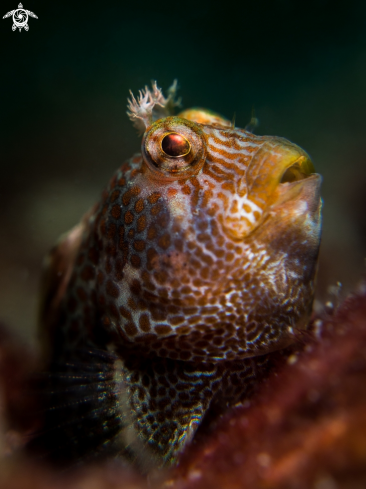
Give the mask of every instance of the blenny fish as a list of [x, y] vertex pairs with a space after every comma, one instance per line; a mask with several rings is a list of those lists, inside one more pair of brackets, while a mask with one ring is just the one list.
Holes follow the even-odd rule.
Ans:
[[297, 332], [307, 328], [312, 308], [321, 228], [320, 178], [306, 152], [286, 139], [270, 136], [259, 136], [238, 127], [220, 115], [205, 109], [195, 108], [171, 115], [178, 104], [175, 83], [165, 97], [154, 81], [151, 89], [146, 87], [137, 99], [131, 94], [128, 113], [136, 128], [143, 133], [141, 150], [117, 170], [101, 199], [76, 227], [60, 239], [47, 258], [42, 287], [41, 329], [47, 368], [47, 396], [43, 428], [29, 446], [55, 459], [70, 463], [106, 456], [121, 457], [144, 469], [172, 464], [210, 412], [219, 412], [246, 399], [265, 365], [269, 353], [285, 347], [295, 340]]

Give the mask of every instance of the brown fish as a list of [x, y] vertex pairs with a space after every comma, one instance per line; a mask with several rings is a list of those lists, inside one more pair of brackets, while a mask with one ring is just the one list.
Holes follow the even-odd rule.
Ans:
[[306, 328], [312, 308], [321, 226], [320, 176], [315, 173], [309, 157], [301, 148], [283, 138], [257, 135], [236, 127], [219, 115], [203, 109], [188, 109], [175, 116], [168, 115], [175, 104], [175, 85], [170, 90], [167, 99], [154, 83], [151, 91], [147, 88], [129, 102], [129, 114], [137, 128], [144, 131], [141, 151], [117, 170], [100, 201], [69, 234], [63, 237], [49, 255], [43, 283], [42, 331], [49, 370], [53, 372], [56, 394], [47, 401], [51, 408], [45, 420], [45, 433], [35, 443], [53, 452], [57, 458], [74, 461], [101, 455], [123, 455], [145, 468], [171, 463], [194, 433], [208, 411], [237, 403], [248, 395], [258, 373], [265, 368], [266, 354], [288, 345], [294, 338], [294, 331]]

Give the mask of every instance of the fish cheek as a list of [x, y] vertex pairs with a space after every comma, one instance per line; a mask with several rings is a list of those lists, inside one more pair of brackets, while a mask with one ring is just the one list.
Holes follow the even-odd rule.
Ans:
[[159, 305], [159, 308], [165, 309], [168, 297], [173, 290], [181, 288], [185, 268], [187, 267], [187, 261], [184, 250], [184, 241], [179, 220], [172, 214], [170, 204], [161, 193], [154, 192], [145, 197], [143, 205], [136, 201], [133, 205], [138, 208], [144, 206], [144, 211], [136, 218], [132, 234], [129, 228], [125, 229], [126, 243], [128, 250], [128, 262], [133, 272], [134, 281], [139, 280], [139, 291], [131, 290], [135, 300], [138, 304], [144, 302], [143, 309], [152, 305]]
[[283, 315], [289, 319], [285, 320], [289, 325], [300, 328], [305, 327], [311, 311], [314, 294], [316, 272], [320, 240], [320, 222], [315, 218], [310, 227], [307, 222], [310, 217], [306, 214], [299, 214], [295, 212], [296, 203], [294, 202], [277, 209], [264, 222], [256, 234], [256, 242], [266, 248], [267, 256], [270, 257], [265, 270], [262, 271], [262, 280], [266, 283], [273, 302], [273, 314], [279, 316]]
[[275, 220], [277, 221], [275, 224], [277, 231], [273, 238], [272, 245], [285, 250], [298, 274], [302, 274], [305, 281], [313, 280], [316, 269], [320, 243], [321, 231], [321, 201], [319, 197], [310, 199], [304, 191], [297, 199], [285, 203], [277, 208]]

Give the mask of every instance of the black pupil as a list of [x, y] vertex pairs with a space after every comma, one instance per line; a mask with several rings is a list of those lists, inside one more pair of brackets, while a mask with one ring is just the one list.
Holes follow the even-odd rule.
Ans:
[[163, 139], [161, 143], [162, 150], [169, 156], [174, 157], [184, 156], [190, 152], [190, 145], [186, 138], [179, 134], [175, 133], [167, 134]]

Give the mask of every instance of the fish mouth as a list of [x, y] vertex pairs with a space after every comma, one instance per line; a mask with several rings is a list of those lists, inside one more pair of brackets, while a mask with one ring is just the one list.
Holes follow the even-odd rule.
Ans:
[[296, 145], [282, 138], [273, 137], [268, 140], [254, 156], [243, 179], [247, 192], [243, 198], [243, 211], [234, 216], [230, 210], [225, 216], [223, 224], [225, 232], [235, 239], [243, 239], [257, 229], [269, 214], [274, 214], [283, 204], [295, 214], [299, 216], [312, 209], [315, 213], [320, 207], [320, 190], [321, 176], [315, 173], [314, 165], [306, 152]]
[[272, 208], [287, 201], [299, 198], [300, 193], [303, 195], [308, 194], [307, 199], [308, 203], [313, 202], [314, 205], [318, 204], [320, 200], [320, 192], [321, 176], [315, 172], [314, 166], [310, 158], [305, 153], [291, 161], [289, 161], [286, 166], [282, 168], [282, 172], [277, 176], [278, 182], [273, 194]]
[[287, 202], [297, 200], [302, 201], [306, 201], [309, 209], [317, 210], [321, 202], [320, 195], [320, 187], [322, 179], [320, 175], [316, 173], [313, 163], [307, 155], [301, 155], [284, 168], [280, 177], [276, 188], [273, 194], [273, 201], [271, 207], [272, 209]]
[[271, 138], [254, 157], [250, 165], [246, 174], [246, 180], [248, 191], [248, 197], [264, 211], [285, 197], [285, 193], [290, 197], [294, 193], [295, 189], [299, 189], [309, 181], [317, 178], [314, 166], [308, 154], [298, 146], [282, 138]]
[[315, 174], [315, 169], [313, 164], [309, 157], [305, 156], [306, 155], [302, 155], [294, 161], [289, 167], [285, 168], [279, 182], [280, 184], [296, 182], [299, 181], [304, 180]]

